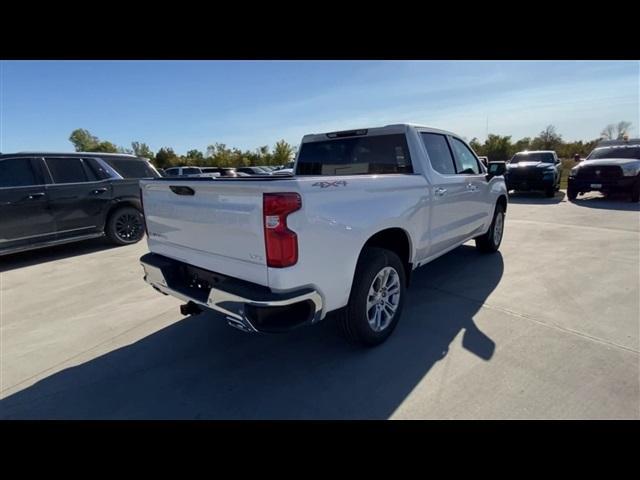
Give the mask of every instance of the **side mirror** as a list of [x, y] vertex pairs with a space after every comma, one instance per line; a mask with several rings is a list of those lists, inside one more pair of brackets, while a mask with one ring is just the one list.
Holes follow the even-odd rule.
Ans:
[[506, 170], [506, 163], [504, 162], [489, 162], [488, 170], [487, 179], [489, 179], [495, 176], [499, 176], [504, 175], [504, 174]]

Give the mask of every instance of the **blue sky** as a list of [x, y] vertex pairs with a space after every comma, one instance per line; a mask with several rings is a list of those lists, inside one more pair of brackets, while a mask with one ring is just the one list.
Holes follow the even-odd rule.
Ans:
[[192, 148], [203, 150], [215, 141], [249, 150], [265, 144], [272, 145], [281, 138], [297, 145], [303, 134], [405, 122], [419, 123], [454, 131], [468, 138], [484, 139], [487, 131], [517, 138], [537, 135], [547, 124], [553, 124], [566, 140], [595, 139], [605, 125], [623, 120], [632, 122], [632, 136], [637, 136], [640, 123], [640, 62], [502, 61], [86, 61], [1, 61], [0, 66], [0, 152], [27, 150], [72, 150], [68, 135], [76, 128], [85, 128], [100, 138], [128, 148], [133, 140], [148, 143], [153, 151], [168, 145], [181, 154]]

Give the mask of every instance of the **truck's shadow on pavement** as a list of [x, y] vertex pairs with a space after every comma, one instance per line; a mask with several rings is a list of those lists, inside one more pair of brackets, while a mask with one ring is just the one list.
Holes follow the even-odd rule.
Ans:
[[415, 272], [401, 322], [391, 338], [379, 348], [364, 350], [349, 346], [338, 334], [336, 325], [330, 319], [317, 326], [297, 330], [285, 335], [251, 336], [227, 327], [221, 317], [209, 313], [187, 318], [131, 344], [75, 367], [65, 369], [0, 401], [0, 417], [5, 418], [41, 419], [386, 419], [395, 411], [435, 364], [447, 355], [451, 342], [463, 331], [462, 345], [478, 357], [478, 362], [490, 361], [496, 345], [476, 327], [473, 318], [485, 299], [496, 287], [503, 273], [501, 254], [481, 255], [471, 246], [463, 246]]

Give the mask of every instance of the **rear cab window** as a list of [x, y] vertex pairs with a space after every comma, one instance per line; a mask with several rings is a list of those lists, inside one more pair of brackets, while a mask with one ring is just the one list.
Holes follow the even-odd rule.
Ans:
[[298, 157], [296, 171], [296, 175], [330, 176], [379, 174], [413, 174], [413, 169], [405, 134], [386, 134], [382, 135], [339, 138], [303, 143]]
[[422, 132], [421, 135], [422, 140], [427, 152], [431, 166], [437, 172], [444, 175], [456, 175], [456, 169], [452, 153], [447, 141], [445, 135], [436, 133]]

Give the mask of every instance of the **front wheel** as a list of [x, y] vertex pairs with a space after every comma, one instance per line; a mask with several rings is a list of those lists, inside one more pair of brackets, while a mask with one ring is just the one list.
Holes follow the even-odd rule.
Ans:
[[391, 335], [399, 320], [404, 302], [406, 284], [404, 267], [400, 259], [394, 252], [380, 248], [367, 248], [362, 254], [357, 266], [353, 284], [348, 305], [338, 313], [338, 320], [345, 336], [350, 343], [368, 347], [375, 346], [383, 342]]
[[545, 195], [547, 198], [551, 198], [555, 196], [555, 188], [553, 185], [545, 190]]
[[578, 192], [575, 190], [569, 187], [567, 190], [567, 196], [570, 201], [574, 201], [577, 197]]
[[117, 245], [126, 245], [133, 244], [141, 240], [144, 234], [144, 220], [141, 212], [135, 208], [131, 207], [123, 207], [114, 211], [110, 216], [107, 222], [105, 230], [106, 235], [111, 242]]
[[504, 220], [505, 214], [503, 206], [497, 203], [495, 210], [493, 219], [490, 228], [485, 234], [475, 238], [476, 248], [483, 253], [492, 253], [498, 250], [503, 236], [504, 226]]

